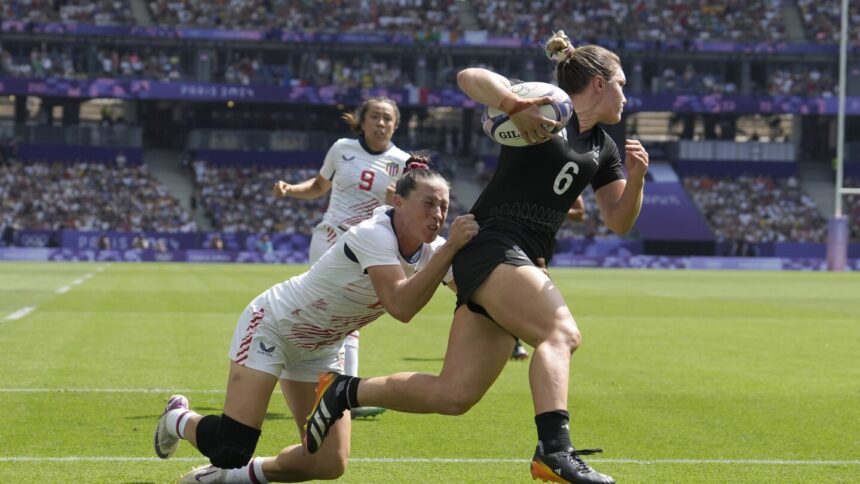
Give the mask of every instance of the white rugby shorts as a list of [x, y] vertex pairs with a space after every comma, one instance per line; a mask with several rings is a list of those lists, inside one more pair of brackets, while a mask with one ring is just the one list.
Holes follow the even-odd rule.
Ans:
[[280, 379], [304, 382], [316, 382], [322, 373], [331, 372], [343, 373], [344, 369], [343, 345], [333, 345], [314, 350], [296, 348], [292, 343], [280, 336], [277, 322], [272, 320], [261, 296], [248, 305], [238, 320], [228, 355], [230, 359], [240, 365], [270, 374]]

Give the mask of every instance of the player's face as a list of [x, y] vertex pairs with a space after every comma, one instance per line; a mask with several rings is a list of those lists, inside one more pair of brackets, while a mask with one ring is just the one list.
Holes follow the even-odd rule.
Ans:
[[399, 214], [403, 216], [404, 224], [407, 228], [408, 235], [425, 243], [430, 243], [438, 236], [442, 229], [447, 216], [449, 201], [449, 190], [446, 182], [438, 176], [429, 179], [425, 179], [418, 183], [414, 190], [405, 198], [400, 199]]
[[376, 151], [382, 151], [386, 149], [393, 135], [397, 122], [396, 113], [393, 106], [386, 102], [371, 102], [367, 109], [361, 124], [365, 139], [369, 146]]
[[607, 124], [616, 124], [620, 121], [624, 106], [627, 100], [623, 93], [623, 88], [626, 83], [626, 77], [620, 65], [614, 75], [606, 83], [604, 88], [600, 94], [601, 98], [599, 104], [599, 122]]

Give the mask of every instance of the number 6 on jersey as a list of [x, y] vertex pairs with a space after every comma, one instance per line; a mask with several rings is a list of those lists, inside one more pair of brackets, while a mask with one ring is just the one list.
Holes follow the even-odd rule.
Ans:
[[556, 178], [554, 184], [554, 191], [560, 195], [567, 191], [573, 185], [573, 175], [577, 175], [579, 170], [578, 165], [572, 161], [568, 161], [562, 168]]

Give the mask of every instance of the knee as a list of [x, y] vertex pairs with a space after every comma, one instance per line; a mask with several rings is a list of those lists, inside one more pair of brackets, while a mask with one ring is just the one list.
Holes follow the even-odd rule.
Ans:
[[574, 321], [570, 320], [558, 325], [547, 340], [554, 346], [565, 349], [572, 355], [582, 344], [582, 336]]
[[466, 391], [458, 391], [450, 390], [445, 392], [440, 400], [439, 413], [444, 415], [457, 416], [467, 413], [480, 399], [482, 395], [474, 395]]
[[340, 456], [339, 458], [333, 458], [329, 460], [325, 460], [324, 465], [318, 465], [313, 479], [326, 480], [334, 480], [340, 478], [345, 473], [348, 462], [348, 458], [344, 456]]
[[240, 468], [248, 464], [252, 457], [261, 433], [259, 429], [247, 426], [230, 418], [223, 413], [220, 417], [214, 416], [204, 417], [198, 425], [196, 438], [198, 450], [209, 458], [211, 463], [217, 467], [224, 468]]

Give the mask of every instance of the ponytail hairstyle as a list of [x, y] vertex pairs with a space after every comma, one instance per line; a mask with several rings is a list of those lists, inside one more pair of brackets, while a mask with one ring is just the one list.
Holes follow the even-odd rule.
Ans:
[[411, 153], [410, 158], [406, 161], [403, 176], [396, 182], [395, 194], [405, 198], [416, 188], [417, 184], [426, 179], [438, 178], [444, 181], [448, 186], [448, 183], [440, 173], [434, 170], [429, 167], [430, 159], [429, 154], [423, 153]]
[[621, 66], [620, 58], [612, 51], [596, 45], [585, 45], [577, 48], [572, 45], [569, 39], [561, 29], [553, 35], [546, 43], [545, 50], [547, 57], [556, 63], [555, 75], [558, 86], [567, 93], [573, 95], [582, 92], [595, 76], [599, 76], [608, 81], [613, 77]]
[[389, 98], [384, 96], [375, 96], [368, 99], [363, 103], [352, 113], [348, 112], [342, 114], [341, 117], [348, 125], [351, 131], [358, 134], [363, 135], [363, 131], [361, 126], [365, 119], [369, 107], [371, 103], [386, 103], [392, 106], [395, 114], [395, 131], [400, 124], [400, 113], [396, 102]]

